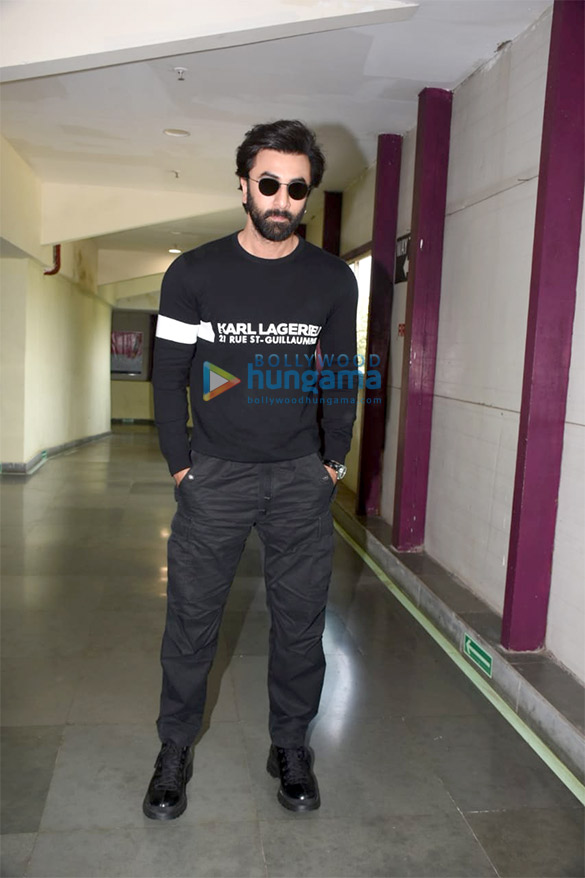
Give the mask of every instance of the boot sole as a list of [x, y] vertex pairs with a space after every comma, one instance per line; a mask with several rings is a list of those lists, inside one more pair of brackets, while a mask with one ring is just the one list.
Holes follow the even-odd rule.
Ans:
[[[168, 809], [161, 811], [150, 805], [145, 797], [143, 804], [143, 812], [146, 817], [157, 820], [168, 821], [176, 819], [184, 813], [187, 807], [188, 803], [186, 792], [184, 796], [180, 801], [172, 810]], [[188, 768], [185, 782], [185, 786], [189, 783], [193, 774], [193, 764], [191, 763]]]
[[[285, 794], [281, 786], [278, 791], [277, 798], [280, 804], [289, 811], [296, 812], [307, 812], [317, 810], [320, 806], [320, 797], [318, 789], [316, 797], [313, 801], [305, 803], [300, 803], [294, 800], [289, 799]], [[272, 777], [280, 780], [280, 775], [277, 762], [270, 752], [267, 764], [267, 771]]]

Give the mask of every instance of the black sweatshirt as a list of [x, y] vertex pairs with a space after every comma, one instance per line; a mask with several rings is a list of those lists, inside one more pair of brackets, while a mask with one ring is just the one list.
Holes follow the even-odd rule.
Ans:
[[[263, 259], [247, 253], [234, 234], [180, 255], [164, 275], [156, 336], [153, 377], [155, 412], [161, 447], [172, 474], [191, 466], [186, 389], [189, 384], [193, 425], [192, 450], [229, 460], [256, 462], [286, 460], [321, 451], [324, 457], [343, 462], [350, 445], [357, 396], [355, 334], [357, 284], [351, 269], [341, 260], [299, 238], [295, 251], [280, 259]], [[319, 340], [323, 360], [319, 390], [316, 394], [315, 348]], [[321, 442], [317, 419], [319, 395], [322, 399]]]

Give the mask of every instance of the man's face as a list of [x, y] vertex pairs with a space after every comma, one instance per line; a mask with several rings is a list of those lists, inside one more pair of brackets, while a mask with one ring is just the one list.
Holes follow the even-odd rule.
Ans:
[[310, 186], [311, 175], [309, 158], [302, 154], [289, 154], [267, 149], [259, 151], [251, 171], [249, 179], [241, 178], [243, 201], [247, 208], [250, 217], [257, 231], [266, 239], [277, 242], [283, 241], [293, 235], [303, 218], [307, 198], [300, 200], [291, 199], [286, 185], [281, 185], [273, 196], [265, 196], [260, 192], [258, 181], [265, 177], [273, 179], [280, 183], [303, 182]]

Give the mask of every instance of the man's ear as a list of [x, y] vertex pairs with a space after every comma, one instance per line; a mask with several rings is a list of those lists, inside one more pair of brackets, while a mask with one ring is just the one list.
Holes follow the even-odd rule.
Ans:
[[240, 177], [240, 187], [242, 191], [242, 203], [245, 204], [247, 200], [248, 192], [248, 182], [247, 178]]

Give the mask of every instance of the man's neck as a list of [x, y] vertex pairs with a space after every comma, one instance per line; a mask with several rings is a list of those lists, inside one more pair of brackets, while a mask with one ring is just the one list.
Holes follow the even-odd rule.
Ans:
[[238, 234], [238, 240], [243, 249], [252, 255], [260, 258], [269, 259], [279, 259], [287, 256], [295, 250], [298, 245], [298, 239], [295, 233], [283, 241], [277, 242], [271, 241], [263, 237], [257, 230], [249, 218], [248, 219], [245, 226]]

